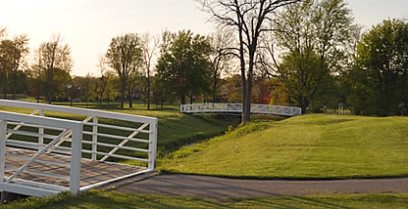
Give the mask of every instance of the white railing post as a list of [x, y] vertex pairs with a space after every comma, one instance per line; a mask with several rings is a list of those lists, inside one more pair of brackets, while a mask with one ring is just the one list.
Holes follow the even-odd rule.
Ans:
[[[44, 145], [44, 128], [40, 127], [39, 129], [39, 133], [38, 144], [39, 145], [38, 150], [41, 150]], [[42, 109], [40, 110], [39, 111], [39, 116], [44, 117], [44, 110]]]
[[7, 126], [7, 122], [4, 118], [0, 123], [0, 181], [1, 183], [4, 182], [5, 169], [6, 153], [6, 138]]
[[83, 125], [78, 123], [77, 127], [72, 129], [72, 133], [71, 152], [71, 158], [70, 179], [70, 191], [72, 194], [76, 194], [80, 191], [81, 171], [80, 173], [81, 168], [82, 148], [82, 135]]
[[157, 121], [150, 123], [149, 143], [148, 163], [148, 169], [153, 170], [155, 169], [155, 163], [157, 152], [157, 140], [158, 126]]
[[98, 133], [98, 118], [99, 117], [95, 116], [93, 118], [93, 124], [92, 141], [92, 154], [91, 159], [95, 161], [96, 159], [97, 161], [97, 149]]

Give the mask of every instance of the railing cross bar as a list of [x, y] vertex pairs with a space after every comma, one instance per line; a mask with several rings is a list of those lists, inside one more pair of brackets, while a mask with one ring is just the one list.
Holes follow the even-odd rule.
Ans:
[[128, 140], [131, 138], [132, 138], [138, 134], [140, 133], [138, 131], [142, 130], [148, 126], [150, 125], [147, 123], [146, 123], [144, 124], [138, 128], [138, 130], [137, 130], [132, 133], [127, 137], [128, 139], [124, 139], [119, 145], [116, 146], [118, 147], [113, 148], [110, 152], [101, 159], [101, 161], [104, 161], [109, 158], [109, 156], [115, 153], [122, 147], [131, 140]]

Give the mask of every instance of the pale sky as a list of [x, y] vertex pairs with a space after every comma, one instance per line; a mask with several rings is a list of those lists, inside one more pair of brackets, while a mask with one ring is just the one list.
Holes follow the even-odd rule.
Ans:
[[[30, 39], [31, 53], [43, 42], [49, 40], [53, 34], [61, 34], [64, 40], [71, 48], [74, 65], [71, 74], [78, 75], [85, 75], [89, 72], [98, 76], [97, 64], [99, 55], [105, 53], [112, 37], [130, 32], [158, 34], [166, 30], [175, 31], [189, 29], [196, 33], [208, 34], [214, 31], [214, 26], [208, 22], [208, 15], [200, 11], [198, 3], [193, 0], [0, 0], [0, 27], [6, 27], [9, 35], [27, 34]], [[368, 29], [374, 24], [380, 23], [385, 18], [408, 18], [408, 0], [348, 0], [358, 23]]]

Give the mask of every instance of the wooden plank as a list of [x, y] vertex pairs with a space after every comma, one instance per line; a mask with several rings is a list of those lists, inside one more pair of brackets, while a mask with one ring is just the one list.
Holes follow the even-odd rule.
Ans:
[[[144, 170], [146, 168], [99, 161], [86, 160], [82, 160], [81, 171], [81, 187], [89, 186], [97, 183], [102, 182], [124, 176]], [[8, 177], [12, 175], [16, 169], [23, 165], [26, 161], [25, 159], [35, 155], [36, 151], [13, 148], [6, 148], [6, 169], [5, 176]], [[16, 178], [24, 180], [37, 182], [65, 187], [69, 187], [69, 181], [56, 177], [44, 176], [26, 172], [24, 172]], [[36, 162], [28, 167], [28, 170], [33, 170], [37, 172], [43, 172], [47, 174], [55, 174], [59, 176], [65, 176], [69, 177], [70, 169], [67, 167], [60, 165], [56, 165]], [[54, 161], [68, 163], [70, 162], [70, 157], [51, 153], [46, 153], [38, 159], [45, 161]]]

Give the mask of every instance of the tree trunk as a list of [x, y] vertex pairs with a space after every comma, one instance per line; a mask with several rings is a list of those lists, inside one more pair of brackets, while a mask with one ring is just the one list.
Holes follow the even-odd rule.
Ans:
[[3, 94], [3, 99], [7, 99], [7, 91], [8, 77], [7, 73], [6, 71], [4, 75], [4, 79]]
[[244, 124], [248, 121], [245, 120], [246, 110], [246, 97], [247, 93], [246, 88], [247, 82], [245, 78], [245, 76], [241, 76], [241, 85], [242, 97], [241, 95], [242, 108], [241, 119], [241, 123]]
[[147, 110], [150, 110], [150, 84], [151, 86], [150, 81], [150, 70], [148, 70], [147, 75]]
[[245, 104], [244, 122], [245, 123], [250, 122], [251, 107], [252, 101], [252, 73], [249, 73], [246, 83], [245, 89], [246, 87]]
[[181, 95], [180, 98], [181, 104], [186, 104], [186, 99], [184, 95]]
[[125, 87], [125, 85], [123, 79], [121, 82], [121, 87], [120, 92], [121, 94], [120, 99], [121, 105], [121, 109], [124, 109], [125, 97], [125, 90], [126, 92]]
[[7, 85], [4, 85], [3, 90], [3, 99], [7, 99]]
[[52, 70], [49, 70], [46, 85], [46, 100], [48, 104], [51, 104], [52, 103], [51, 98], [52, 98], [53, 86], [52, 88], [53, 84], [52, 82], [53, 78], [53, 74]]
[[129, 87], [128, 96], [129, 108], [133, 108], [133, 90], [132, 92], [131, 87]]
[[214, 76], [213, 91], [213, 103], [216, 103], [217, 95], [217, 76]]
[[306, 114], [307, 109], [309, 105], [309, 101], [308, 98], [304, 97], [302, 97], [301, 103], [300, 105], [302, 110], [302, 114]]
[[13, 79], [12, 92], [12, 99], [15, 100], [16, 100], [16, 94], [17, 78], [17, 70], [14, 70], [13, 74], [13, 78], [12, 81]]

